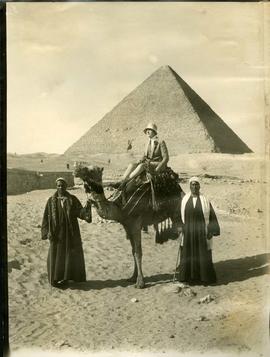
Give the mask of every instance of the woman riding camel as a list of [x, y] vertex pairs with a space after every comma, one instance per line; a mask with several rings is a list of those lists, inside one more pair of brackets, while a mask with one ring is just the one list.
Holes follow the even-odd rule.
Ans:
[[144, 154], [142, 158], [138, 163], [130, 163], [124, 174], [121, 182], [117, 184], [119, 188], [123, 188], [127, 182], [131, 180], [139, 175], [144, 171], [153, 175], [163, 171], [166, 169], [169, 158], [168, 150], [166, 144], [164, 140], [159, 140], [157, 134], [157, 126], [153, 123], [149, 123], [145, 129], [144, 128], [144, 132], [148, 137], [149, 139], [146, 146]]

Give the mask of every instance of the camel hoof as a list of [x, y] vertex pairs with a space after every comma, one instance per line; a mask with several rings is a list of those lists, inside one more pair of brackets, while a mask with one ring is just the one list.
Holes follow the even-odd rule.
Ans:
[[135, 288], [141, 289], [145, 288], [145, 284], [144, 281], [140, 281], [140, 282], [137, 281], [136, 285], [135, 283]]
[[131, 276], [131, 277], [127, 279], [127, 281], [132, 283], [136, 283], [137, 279], [137, 276]]

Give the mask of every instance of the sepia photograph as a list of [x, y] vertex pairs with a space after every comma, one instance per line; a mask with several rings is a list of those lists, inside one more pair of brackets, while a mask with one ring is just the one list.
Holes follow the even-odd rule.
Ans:
[[7, 120], [7, 228], [8, 324], [10, 357], [111, 357], [252, 356], [263, 357], [269, 354], [269, 152], [269, 43], [270, 7], [267, 2], [76, 2], [10, 2], [6, 4]]

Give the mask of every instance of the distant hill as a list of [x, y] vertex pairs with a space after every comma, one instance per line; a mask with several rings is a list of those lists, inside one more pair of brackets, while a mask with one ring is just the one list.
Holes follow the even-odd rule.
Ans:
[[79, 158], [87, 159], [93, 155], [100, 154], [123, 154], [128, 152], [135, 155], [142, 154], [146, 140], [143, 130], [149, 121], [157, 124], [159, 136], [166, 140], [170, 155], [217, 152], [222, 153], [240, 154], [252, 152], [248, 146], [241, 140], [193, 89], [169, 66], [163, 66], [156, 71], [118, 104], [66, 151], [64, 155], [75, 160]]
[[44, 159], [56, 157], [58, 157], [61, 155], [54, 153], [48, 153], [42, 152], [38, 152], [36, 153], [23, 154], [11, 153], [7, 153], [7, 158], [29, 158]]
[[[40, 153], [22, 154], [7, 153], [7, 168], [16, 168], [29, 170], [42, 171], [69, 171], [72, 169], [73, 161], [70, 161], [68, 158], [58, 154], [50, 153], [38, 152]], [[67, 168], [67, 164], [69, 164], [69, 169]]]

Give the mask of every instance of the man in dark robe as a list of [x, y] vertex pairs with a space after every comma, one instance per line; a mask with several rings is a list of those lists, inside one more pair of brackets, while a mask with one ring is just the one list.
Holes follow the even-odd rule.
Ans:
[[90, 202], [83, 208], [76, 196], [70, 194], [67, 190], [67, 184], [64, 178], [58, 178], [56, 181], [57, 190], [54, 195], [49, 198], [46, 205], [43, 217], [41, 232], [43, 240], [49, 239], [50, 245], [47, 261], [48, 280], [51, 285], [57, 287], [61, 287], [69, 280], [80, 282], [86, 281], [85, 265], [79, 226], [77, 217], [91, 223], [92, 220]]
[[198, 177], [192, 177], [190, 180], [190, 193], [186, 194], [183, 199], [181, 205], [181, 216], [183, 223], [183, 232], [181, 246], [181, 254], [179, 272], [179, 281], [195, 284], [212, 284], [216, 282], [216, 275], [212, 260], [212, 237], [220, 235], [220, 228], [213, 207], [207, 198], [200, 193], [200, 185]]

